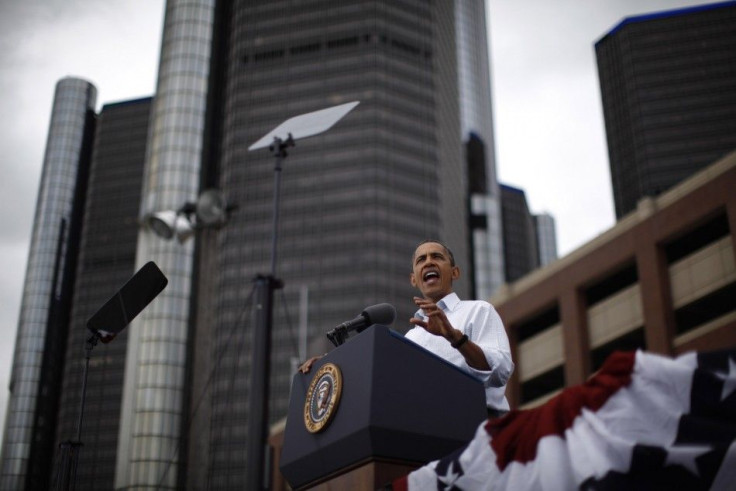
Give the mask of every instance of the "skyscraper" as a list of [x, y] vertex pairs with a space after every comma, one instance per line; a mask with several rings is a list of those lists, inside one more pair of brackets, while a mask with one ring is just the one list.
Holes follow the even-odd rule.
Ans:
[[[69, 101], [76, 99], [77, 111], [87, 114], [83, 140], [67, 139], [66, 148], [78, 154], [68, 162], [65, 174], [77, 172], [77, 185], [69, 193], [77, 203], [64, 219], [64, 223], [71, 223], [62, 243], [66, 251], [66, 270], [55, 275], [58, 292], [48, 313], [47, 334], [40, 371], [39, 396], [35, 411], [23, 411], [35, 424], [25, 447], [29, 453], [21, 453], [15, 448], [23, 443], [9, 438], [19, 432], [10, 425], [18, 418], [14, 405], [25, 393], [13, 390], [11, 396], [9, 424], [3, 446], [4, 455], [18, 455], [17, 460], [3, 457], [3, 489], [47, 489], [54, 484], [61, 464], [60, 442], [75, 440], [80, 414], [85, 342], [88, 336], [86, 321], [130, 276], [134, 269], [135, 249], [138, 227], [137, 219], [150, 104], [150, 98], [105, 105], [98, 117], [93, 114], [93, 97], [97, 90], [88, 82], [76, 79], [64, 79], [58, 84], [51, 125], [62, 124], [70, 131]], [[111, 457], [116, 450], [127, 332], [123, 332], [112, 344], [99, 347], [94, 353], [86, 391], [85, 419], [82, 436], [85, 450], [81, 452], [77, 475], [79, 489], [92, 489], [111, 486], [115, 463]], [[62, 185], [55, 160], [45, 160], [42, 189]], [[51, 129], [47, 153], [59, 146], [57, 130]], [[19, 335], [26, 335], [24, 323], [19, 325]], [[14, 473], [25, 460], [26, 471]], [[28, 376], [28, 370], [19, 370], [17, 377]]]
[[524, 190], [507, 185], [501, 185], [502, 216], [504, 233], [505, 267], [505, 275], [508, 282], [513, 282], [536, 268], [540, 265], [537, 243], [536, 229], [533, 215], [529, 211]]
[[[213, 287], [199, 303], [213, 302], [213, 318], [206, 320], [212, 337], [212, 353], [222, 353], [211, 390], [209, 425], [201, 429], [209, 434], [208, 465], [189, 466], [189, 480], [208, 481], [218, 489], [242, 488], [245, 470], [248, 414], [249, 334], [255, 325], [245, 314], [245, 301], [256, 274], [269, 272], [274, 158], [268, 151], [248, 152], [247, 147], [289, 117], [343, 103], [360, 100], [358, 107], [325, 134], [298, 141], [283, 163], [277, 274], [286, 286], [278, 293], [274, 317], [271, 389], [271, 417], [283, 416], [288, 398], [290, 357], [296, 354], [296, 308], [301, 290], [308, 290], [307, 323], [310, 337], [324, 339], [324, 332], [357, 314], [368, 305], [389, 301], [398, 309], [397, 328], [402, 329], [414, 310], [408, 278], [411, 251], [423, 237], [437, 237], [447, 241], [461, 264], [468, 264], [466, 178], [462, 155], [453, 3], [447, 2], [315, 2], [308, 4], [275, 1], [234, 3], [231, 10], [218, 11], [220, 56], [211, 75], [223, 83], [212, 113], [222, 115], [212, 134], [218, 167], [208, 165], [212, 181], [238, 208], [211, 247], [201, 252], [218, 265], [215, 271], [198, 270], [199, 279], [212, 278]], [[467, 292], [467, 281], [458, 287]]]
[[[180, 447], [186, 425], [192, 343], [190, 313], [195, 306], [190, 302], [194, 264], [194, 244], [163, 240], [142, 228], [137, 237], [136, 268], [151, 260], [157, 263], [169, 280], [168, 286], [129, 328], [115, 473], [115, 489], [172, 488], [176, 486]], [[214, 0], [184, 1], [167, 1], [157, 86], [151, 110], [140, 206], [140, 218], [164, 210], [177, 210], [184, 204], [195, 200], [200, 187], [201, 164], [205, 150], [209, 70], [211, 60]]]
[[[135, 255], [138, 232], [138, 216], [151, 98], [134, 100], [104, 105], [97, 118], [84, 211], [69, 329], [63, 366], [56, 436], [56, 443], [75, 439], [79, 415], [86, 341], [90, 334], [85, 323], [130, 277], [135, 270]], [[111, 488], [114, 473], [118, 431], [120, 421], [125, 355], [130, 330], [126, 329], [109, 344], [100, 344], [92, 351], [86, 391], [82, 438], [83, 447], [79, 458], [76, 481], [79, 489]], [[41, 472], [32, 477], [36, 479], [56, 478], [61, 456], [55, 444], [51, 472]]]
[[68, 328], [67, 318], [71, 299], [79, 229], [89, 161], [89, 148], [94, 129], [94, 108], [97, 90], [87, 81], [66, 77], [57, 84], [55, 94], [34, 221], [16, 342], [2, 452], [2, 472], [0, 482], [1, 489], [20, 489], [26, 486], [32, 487], [49, 456], [54, 439], [54, 421], [56, 414], [60, 379], [55, 367], [63, 355], [63, 348]]
[[506, 281], [513, 282], [536, 269], [550, 263], [557, 258], [555, 225], [553, 217], [548, 214], [535, 215], [530, 212], [524, 190], [507, 185], [500, 184], [502, 213], [505, 274]]
[[539, 262], [539, 266], [544, 266], [557, 259], [556, 230], [554, 217], [547, 213], [534, 214], [534, 220], [536, 233]]
[[645, 196], [655, 196], [736, 148], [736, 3], [726, 2], [627, 18], [596, 42], [596, 49], [616, 212], [618, 218], [635, 209], [638, 201]]
[[472, 275], [473, 298], [487, 299], [506, 279], [504, 273], [504, 262], [503, 235], [501, 215], [501, 196], [496, 175], [495, 148], [491, 94], [490, 72], [485, 9], [485, 2], [472, 0], [457, 0], [455, 4], [455, 20], [457, 45], [460, 111], [462, 136], [468, 168], [468, 194], [470, 218], [470, 241], [472, 245], [471, 263], [465, 270]]
[[[98, 117], [93, 113], [97, 89], [85, 80], [67, 78], [58, 82], [52, 113], [26, 282], [25, 310], [32, 308], [33, 315], [24, 317], [18, 328], [19, 347], [14, 360], [16, 365], [3, 446], [1, 489], [46, 489], [53, 484], [60, 464], [59, 442], [75, 439], [80, 408], [87, 320], [133, 272], [138, 224], [137, 218], [151, 98], [105, 105]], [[89, 424], [84, 426], [83, 439], [86, 449], [81, 454], [77, 484], [87, 489], [111, 486], [117, 438], [126, 336], [124, 332], [114, 343], [97, 349], [88, 381], [85, 414]], [[39, 360], [29, 361], [33, 345], [38, 346]], [[25, 421], [33, 424], [27, 429], [17, 423]], [[48, 277], [53, 287], [40, 280]], [[34, 405], [30, 395], [36, 390]]]

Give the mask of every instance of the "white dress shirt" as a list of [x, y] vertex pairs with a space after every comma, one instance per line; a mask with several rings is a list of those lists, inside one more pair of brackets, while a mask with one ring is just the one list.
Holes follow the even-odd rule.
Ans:
[[[453, 364], [482, 381], [485, 387], [487, 407], [506, 412], [510, 407], [505, 395], [505, 386], [513, 371], [514, 367], [511, 357], [509, 342], [500, 317], [492, 305], [484, 301], [461, 301], [455, 293], [450, 293], [436, 304], [442, 309], [453, 327], [468, 335], [469, 340], [478, 345], [482, 350], [490, 367], [490, 371], [479, 370], [469, 366], [460, 351], [454, 348], [444, 337], [431, 334], [421, 327], [416, 326], [407, 332], [405, 337]], [[415, 317], [428, 320], [421, 309], [415, 313]]]

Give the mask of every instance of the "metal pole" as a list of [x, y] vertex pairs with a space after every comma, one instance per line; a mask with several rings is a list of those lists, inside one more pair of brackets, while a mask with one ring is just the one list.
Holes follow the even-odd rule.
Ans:
[[273, 308], [273, 292], [276, 286], [272, 277], [259, 275], [255, 280], [256, 286], [256, 328], [254, 334], [253, 357], [251, 366], [250, 387], [250, 411], [248, 421], [248, 436], [247, 453], [248, 463], [245, 489], [252, 490], [259, 490], [264, 489], [265, 467], [265, 452], [267, 441], [269, 385], [272, 317]]
[[273, 198], [271, 255], [270, 274], [274, 279], [276, 276], [277, 252], [280, 196], [282, 161], [288, 154], [285, 149], [296, 145], [290, 132], [286, 141], [274, 136], [274, 143], [269, 147], [275, 157], [274, 176], [274, 189]]
[[78, 465], [79, 453], [83, 445], [81, 441], [81, 435], [86, 395], [89, 365], [91, 354], [91, 350], [97, 345], [98, 339], [97, 335], [93, 334], [87, 340], [85, 344], [85, 363], [83, 373], [82, 387], [79, 412], [76, 431], [76, 440], [70, 440], [63, 442], [59, 445], [61, 449], [61, 457], [57, 474], [56, 487], [57, 490], [74, 490], [76, 486], [76, 476]]
[[307, 285], [303, 284], [300, 289], [300, 309], [299, 332], [299, 360], [306, 360], [307, 356], [307, 339], [308, 317], [308, 299], [309, 289]]
[[277, 251], [280, 193], [282, 162], [287, 155], [286, 148], [295, 144], [290, 133], [288, 139], [284, 141], [276, 137], [270, 148], [275, 157], [270, 276], [259, 275], [255, 278], [256, 288], [256, 317], [251, 366], [248, 428], [246, 490], [260, 490], [266, 488], [266, 456], [268, 425], [270, 363], [273, 314], [273, 291], [283, 286], [282, 282], [276, 278]]
[[88, 372], [92, 349], [98, 344], [98, 338], [96, 334], [92, 334], [87, 340], [85, 344], [85, 364], [83, 374], [83, 380], [80, 407], [77, 425], [76, 440], [81, 443], [81, 436], [83, 416], [85, 405], [87, 383], [88, 381]]
[[285, 152], [278, 152], [276, 155], [276, 161], [274, 169], [274, 182], [273, 205], [272, 228], [270, 276], [275, 277], [276, 273], [277, 251], [279, 212], [280, 188], [281, 178], [282, 162]]

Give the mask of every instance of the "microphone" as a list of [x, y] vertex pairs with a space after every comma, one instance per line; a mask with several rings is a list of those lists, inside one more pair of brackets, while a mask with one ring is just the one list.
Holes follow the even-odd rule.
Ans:
[[345, 342], [348, 333], [353, 330], [361, 332], [366, 328], [374, 324], [383, 324], [387, 325], [394, 322], [396, 315], [396, 310], [393, 305], [386, 303], [379, 304], [367, 307], [362, 311], [360, 315], [350, 321], [346, 321], [327, 333], [327, 337], [335, 346], [339, 346]]
[[153, 261], [149, 261], [132, 276], [87, 322], [87, 327], [102, 343], [107, 343], [113, 340], [168, 284], [168, 280], [158, 267]]
[[386, 303], [383, 303], [366, 307], [360, 315], [354, 319], [340, 324], [339, 328], [343, 328], [348, 331], [355, 330], [361, 332], [370, 325], [377, 324], [391, 324], [395, 320], [396, 314], [396, 309], [390, 304]]

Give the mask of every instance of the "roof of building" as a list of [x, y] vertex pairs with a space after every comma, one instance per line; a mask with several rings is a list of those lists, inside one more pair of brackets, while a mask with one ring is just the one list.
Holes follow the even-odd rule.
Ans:
[[699, 12], [736, 6], [736, 1], [728, 1], [718, 3], [694, 6], [677, 9], [634, 16], [626, 17], [594, 43], [597, 45], [609, 36], [613, 35], [627, 25], [642, 22], [691, 14]]
[[496, 305], [502, 303], [517, 292], [524, 291], [549, 278], [618, 237], [626, 233], [654, 215], [677, 203], [686, 196], [727, 174], [736, 167], [736, 151], [734, 151], [694, 175], [671, 189], [656, 197], [645, 197], [639, 203], [637, 209], [623, 217], [612, 227], [568, 254], [549, 264], [536, 270], [512, 283], [503, 285], [493, 296], [490, 302]]

